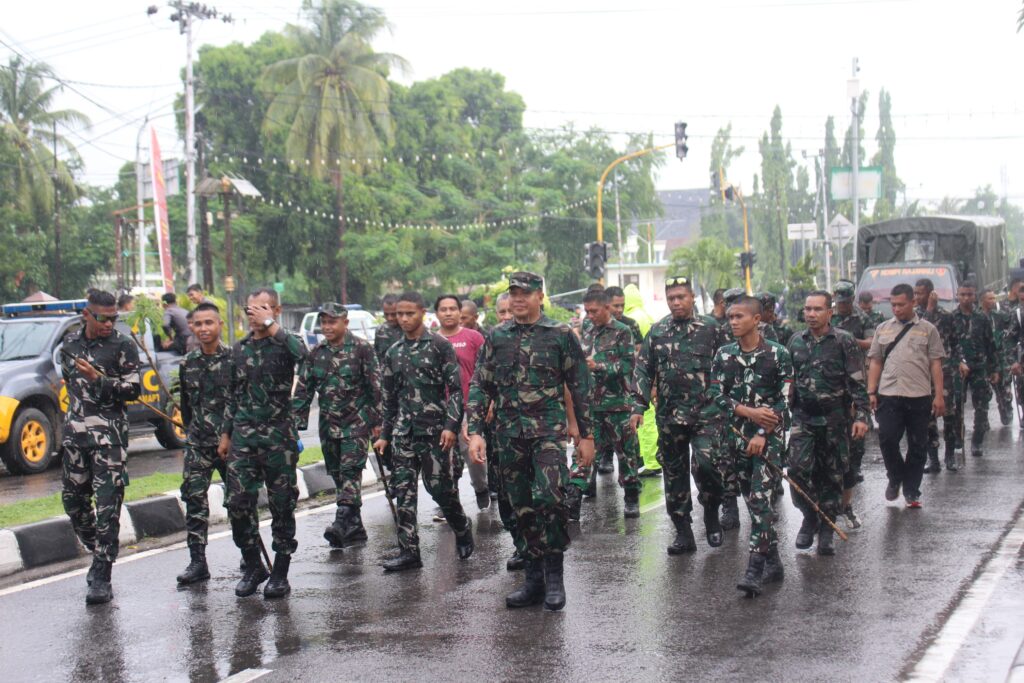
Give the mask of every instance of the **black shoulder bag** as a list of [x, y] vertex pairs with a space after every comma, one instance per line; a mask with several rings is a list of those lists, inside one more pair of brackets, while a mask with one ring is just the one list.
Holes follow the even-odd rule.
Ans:
[[903, 328], [892, 342], [886, 346], [883, 357], [883, 364], [886, 362], [889, 356], [897, 345], [915, 324], [904, 324]]

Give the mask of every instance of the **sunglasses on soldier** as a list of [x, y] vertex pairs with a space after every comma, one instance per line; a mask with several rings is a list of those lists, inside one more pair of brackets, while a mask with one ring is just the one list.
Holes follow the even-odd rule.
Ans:
[[690, 279], [681, 275], [676, 277], [671, 277], [666, 279], [665, 284], [666, 288], [680, 286], [690, 286]]
[[88, 312], [98, 323], [105, 323], [107, 322], [116, 323], [119, 317], [118, 313], [111, 315], [98, 314], [88, 307], [83, 310]]

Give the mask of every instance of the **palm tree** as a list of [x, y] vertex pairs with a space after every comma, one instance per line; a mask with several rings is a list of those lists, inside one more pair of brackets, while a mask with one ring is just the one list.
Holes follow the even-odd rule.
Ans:
[[273, 96], [264, 118], [264, 132], [286, 129], [285, 149], [289, 158], [297, 160], [312, 177], [322, 179], [329, 176], [335, 191], [338, 226], [338, 267], [341, 302], [348, 302], [348, 273], [344, 245], [345, 225], [344, 220], [343, 168], [361, 172], [367, 160], [381, 156], [384, 144], [390, 144], [393, 137], [393, 125], [389, 109], [390, 91], [387, 76], [391, 67], [406, 68], [406, 62], [394, 54], [374, 52], [369, 41], [388, 25], [381, 10], [364, 6], [354, 0], [325, 0], [317, 7], [309, 0], [304, 0], [303, 9], [311, 23], [310, 27], [288, 26], [285, 31], [295, 43], [301, 56], [283, 60], [265, 68], [261, 79]]
[[713, 291], [718, 288], [727, 287], [736, 282], [737, 277], [736, 272], [737, 263], [734, 253], [719, 240], [705, 237], [700, 239], [691, 247], [682, 247], [673, 252], [670, 259], [672, 271], [684, 274], [697, 281], [702, 298], [707, 296], [708, 290]]

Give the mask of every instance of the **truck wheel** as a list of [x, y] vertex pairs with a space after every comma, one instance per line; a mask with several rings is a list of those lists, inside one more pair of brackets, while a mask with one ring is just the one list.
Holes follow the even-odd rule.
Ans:
[[[175, 450], [184, 448], [186, 444], [186, 436], [184, 430], [177, 426], [165, 420], [161, 420], [155, 430], [155, 437], [163, 448], [170, 450]], [[170, 403], [165, 406], [165, 412], [173, 417], [176, 421], [182, 421], [180, 410], [176, 405]]]
[[31, 474], [45, 471], [54, 462], [54, 431], [49, 417], [43, 412], [34, 408], [26, 408], [18, 412], [12, 424], [9, 439], [2, 447], [3, 462], [13, 474]]

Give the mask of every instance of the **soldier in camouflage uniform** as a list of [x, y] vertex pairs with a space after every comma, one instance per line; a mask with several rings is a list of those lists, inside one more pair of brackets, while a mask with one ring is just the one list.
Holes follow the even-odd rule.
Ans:
[[[619, 484], [625, 491], [624, 517], [629, 518], [639, 517], [639, 494], [641, 486], [637, 475], [640, 455], [636, 432], [628, 424], [632, 404], [630, 391], [634, 366], [634, 339], [628, 327], [614, 319], [608, 294], [603, 289], [586, 293], [583, 301], [590, 325], [580, 338], [587, 365], [593, 375], [594, 387], [590, 397], [596, 450], [600, 453], [604, 449], [619, 453]], [[570, 484], [565, 495], [570, 520], [579, 520], [583, 490], [588, 486], [593, 466], [584, 466], [574, 462], [570, 468]]]
[[188, 353], [180, 366], [179, 375], [181, 417], [187, 431], [181, 498], [185, 505], [187, 542], [190, 553], [190, 565], [176, 578], [179, 584], [189, 584], [209, 579], [210, 575], [205, 555], [209, 517], [208, 493], [214, 471], [219, 472], [223, 481], [227, 480], [226, 466], [218, 451], [220, 436], [224, 431], [225, 410], [230, 398], [234, 371], [232, 350], [221, 342], [223, 323], [217, 306], [203, 301], [192, 312], [191, 326], [200, 348]]
[[[278, 293], [271, 289], [256, 289], [248, 298], [246, 308], [251, 332], [234, 346], [234, 380], [219, 451], [227, 462], [227, 506], [235, 544], [242, 552], [245, 569], [235, 591], [238, 597], [254, 594], [261, 583], [270, 578], [264, 589], [264, 598], [278, 598], [289, 594], [288, 572], [291, 556], [296, 550], [294, 513], [298, 496], [296, 467], [299, 453], [297, 432], [291, 410], [291, 392], [297, 365], [306, 359], [306, 347], [300, 338], [285, 331], [275, 319], [281, 312]], [[259, 490], [265, 484], [272, 519], [273, 550], [277, 553], [269, 576], [260, 556], [259, 523], [257, 504]]]
[[788, 344], [793, 334], [792, 329], [776, 317], [775, 313], [777, 302], [776, 296], [769, 292], [761, 292], [757, 296], [761, 304], [763, 317], [761, 331], [765, 339], [778, 342], [784, 346]]
[[971, 455], [980, 458], [985, 435], [989, 430], [988, 409], [992, 394], [991, 385], [999, 381], [999, 356], [996, 347], [991, 322], [984, 314], [975, 309], [975, 287], [969, 280], [960, 285], [958, 292], [959, 307], [952, 314], [953, 337], [958, 340], [959, 360], [959, 372], [963, 382], [962, 389], [956, 402], [955, 424], [958, 434], [964, 435], [964, 407], [968, 390], [970, 390], [974, 412], [974, 424], [971, 440]]
[[[866, 368], [866, 354], [875, 331], [874, 326], [862, 312], [854, 306], [855, 286], [851, 281], [839, 280], [833, 288], [834, 311], [830, 323], [831, 327], [847, 332], [851, 335], [861, 352], [861, 366]], [[844, 477], [843, 488], [842, 513], [853, 528], [860, 527], [860, 522], [852, 507], [852, 499], [853, 489], [863, 480], [862, 467], [866, 444], [864, 439], [855, 439], [849, 443], [849, 467]], [[853, 422], [855, 416], [852, 411], [848, 416], [848, 424]]]
[[543, 279], [537, 274], [521, 271], [509, 275], [509, 291], [513, 321], [495, 328], [481, 351], [470, 387], [469, 410], [470, 457], [481, 463], [485, 457], [486, 447], [482, 434], [489, 405], [494, 405], [496, 448], [503, 491], [513, 509], [516, 521], [516, 544], [527, 565], [524, 585], [506, 597], [507, 608], [525, 607], [543, 602], [546, 610], [561, 610], [566, 600], [563, 577], [564, 552], [569, 545], [565, 499], [568, 476], [566, 452], [568, 434], [565, 401], [566, 389], [571, 397], [579, 434], [576, 456], [580, 465], [591, 466], [594, 455], [590, 401], [591, 377], [577, 337], [568, 326], [555, 321], [543, 314]]
[[61, 358], [61, 374], [67, 388], [68, 408], [64, 417], [62, 444], [62, 503], [78, 538], [93, 556], [93, 563], [88, 573], [86, 602], [93, 605], [112, 600], [111, 568], [118, 555], [121, 506], [128, 477], [125, 465], [128, 434], [126, 403], [137, 399], [141, 393], [138, 352], [132, 341], [113, 328], [117, 318], [116, 301], [111, 293], [96, 290], [89, 294], [87, 308], [83, 311], [84, 327], [65, 338]]
[[[1022, 378], [1022, 354], [1024, 354], [1024, 306], [1018, 305], [1009, 312], [1010, 318], [1008, 330], [1004, 338], [1004, 346], [1012, 361], [1008, 372], [1013, 376], [1015, 386], [1020, 387]], [[1017, 393], [1018, 411], [1024, 403], [1021, 403], [1021, 395]], [[1024, 428], [1024, 421], [1021, 426]]]
[[866, 319], [870, 328], [875, 329], [886, 320], [885, 316], [879, 311], [873, 309], [873, 294], [869, 291], [863, 291], [858, 296], [857, 303], [860, 310]]
[[[644, 337], [638, 322], [631, 317], [624, 314], [625, 304], [625, 294], [622, 288], [617, 286], [611, 286], [604, 289], [610, 298], [612, 314], [615, 320], [627, 326], [630, 330], [635, 350], [639, 350]], [[607, 441], [603, 444], [598, 439], [595, 444], [598, 449], [598, 459], [597, 471], [602, 474], [609, 474], [614, 472], [614, 461], [616, 453], [612, 450], [610, 445]]]
[[419, 476], [422, 471], [425, 488], [442, 511], [447, 522], [455, 533], [457, 551], [460, 559], [469, 559], [474, 549], [471, 523], [460, 504], [454, 470], [454, 449], [462, 422], [463, 404], [459, 367], [453, 347], [442, 335], [429, 332], [424, 325], [425, 303], [420, 293], [406, 292], [399, 297], [395, 310], [404, 336], [387, 351], [382, 371], [384, 400], [382, 432], [374, 447], [378, 452], [393, 444], [393, 472], [391, 480], [397, 511], [399, 556], [383, 563], [384, 571], [398, 571], [422, 567], [417, 526], [417, 504]]
[[[914, 286], [915, 314], [935, 326], [942, 342], [945, 356], [942, 360], [943, 388], [945, 411], [943, 418], [943, 436], [945, 444], [945, 467], [953, 473], [959, 468], [954, 451], [962, 445], [955, 421], [956, 402], [962, 382], [958, 369], [958, 341], [953, 335], [952, 314], [939, 305], [933, 282], [927, 278], [917, 280]], [[931, 413], [928, 426], [928, 462], [923, 471], [927, 473], [940, 473], [943, 466], [938, 461], [939, 436], [937, 417]]]
[[377, 437], [380, 432], [379, 407], [381, 403], [380, 377], [375, 354], [369, 343], [353, 335], [348, 329], [348, 310], [339, 303], [325, 303], [319, 309], [320, 326], [325, 339], [312, 349], [299, 377], [292, 405], [298, 432], [306, 429], [314, 396], [319, 395], [319, 432], [325, 465], [336, 486], [336, 519], [324, 532], [324, 538], [335, 548], [366, 540], [367, 536], [360, 517], [362, 472], [365, 468], [371, 432]]
[[981, 294], [981, 310], [991, 321], [993, 328], [993, 336], [998, 356], [999, 381], [993, 384], [993, 393], [996, 400], [1001, 423], [1004, 427], [1011, 424], [1013, 415], [1013, 402], [1010, 391], [1010, 384], [1009, 380], [1012, 376], [1009, 369], [1015, 361], [1012, 344], [1008, 342], [1011, 320], [1011, 313], [1000, 308], [997, 303], [995, 292], [989, 289], [984, 289]]
[[[715, 445], [714, 432], [718, 425], [706, 417], [708, 378], [719, 332], [714, 325], [694, 315], [694, 294], [689, 278], [679, 276], [666, 278], [666, 299], [671, 313], [651, 328], [641, 348], [634, 375], [634, 405], [631, 424], [635, 431], [640, 426], [655, 389], [657, 393], [656, 416], [659, 432], [659, 461], [663, 467], [666, 508], [676, 530], [676, 536], [667, 553], [674, 555], [697, 550], [692, 530], [690, 480], [691, 467], [699, 492], [699, 500], [704, 508], [705, 529], [709, 545], [716, 548], [722, 541], [722, 527], [718, 518], [718, 511], [726, 492], [722, 474], [730, 470], [731, 464]], [[693, 448], [692, 466], [690, 456], [691, 444]]]
[[[382, 299], [382, 309], [385, 320], [384, 324], [376, 328], [374, 340], [374, 350], [377, 358], [378, 368], [383, 368], [386, 353], [392, 344], [400, 340], [404, 335], [397, 321], [396, 307], [399, 295], [388, 293]], [[393, 446], [389, 445], [385, 451], [379, 454], [381, 464], [390, 471], [392, 470], [392, 460]]]
[[737, 587], [751, 597], [761, 594], [762, 583], [783, 579], [783, 568], [777, 547], [778, 541], [774, 525], [773, 495], [780, 477], [785, 436], [790, 420], [788, 400], [794, 375], [789, 352], [776, 342], [765, 340], [759, 332], [761, 305], [755, 297], [744, 297], [732, 304], [728, 310], [730, 324], [737, 341], [718, 350], [714, 358], [708, 395], [714, 409], [724, 420], [723, 447], [735, 461], [741, 488], [751, 518], [750, 551], [747, 570]]
[[[808, 327], [791, 339], [788, 347], [792, 360], [794, 375], [792, 406], [793, 423], [787, 457], [789, 475], [812, 498], [817, 500], [823, 513], [834, 519], [841, 512], [844, 477], [849, 468], [849, 441], [863, 439], [867, 432], [869, 408], [862, 354], [851, 335], [830, 326], [831, 296], [826, 290], [808, 293], [804, 309], [804, 317]], [[833, 529], [821, 523], [817, 512], [794, 490], [793, 498], [804, 519], [796, 539], [797, 549], [809, 549], [818, 535], [817, 554], [834, 555]], [[850, 427], [850, 414], [854, 416]]]
[[[1022, 314], [1020, 294], [1022, 285], [1021, 279], [1014, 277], [1010, 281], [1007, 291], [1007, 298], [1000, 303], [1000, 309], [1006, 312], [1008, 319], [1005, 337], [1010, 340], [1005, 349], [1006, 361], [1011, 368], [1020, 361], [1020, 353], [1012, 339], [1012, 331], [1021, 325], [1013, 321]], [[1021, 377], [1010, 371], [1006, 377], [1001, 377], [1001, 383], [1005, 385], [1010, 398], [1011, 407], [1014, 399], [1016, 400], [1018, 417], [1022, 430], [1024, 428], [1024, 399], [1024, 382]]]
[[[721, 473], [725, 492], [722, 505], [721, 526], [723, 530], [739, 529], [740, 524], [738, 498], [742, 495], [733, 459], [722, 456], [719, 460], [719, 469]], [[735, 342], [731, 326], [726, 316], [723, 323], [719, 325], [718, 334], [715, 344], [715, 351], [724, 346]], [[728, 311], [728, 307], [747, 296], [746, 290], [739, 288], [730, 288], [723, 293], [724, 311]], [[777, 489], [777, 501], [785, 493], [780, 483]], [[713, 442], [712, 447], [716, 450], [722, 450]], [[766, 326], [759, 324], [759, 329], [764, 331]]]

